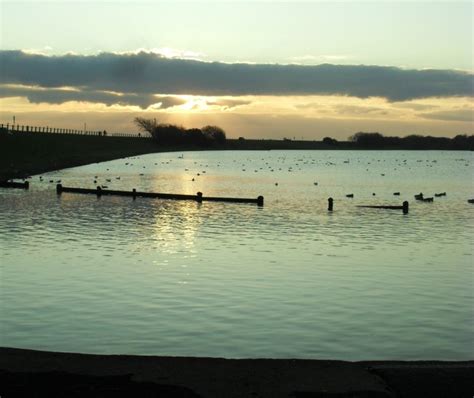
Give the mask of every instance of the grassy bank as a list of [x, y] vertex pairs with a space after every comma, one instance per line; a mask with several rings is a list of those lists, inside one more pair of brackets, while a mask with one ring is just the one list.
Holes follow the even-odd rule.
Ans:
[[31, 175], [64, 168], [77, 166], [158, 151], [158, 147], [153, 140], [140, 138], [91, 136], [77, 135], [21, 133], [12, 134], [0, 133], [0, 181], [13, 178], [22, 178]]

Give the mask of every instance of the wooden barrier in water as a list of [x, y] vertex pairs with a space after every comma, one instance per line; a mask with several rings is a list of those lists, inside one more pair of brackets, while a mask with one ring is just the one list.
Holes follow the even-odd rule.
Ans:
[[0, 187], [3, 188], [14, 188], [25, 189], [29, 189], [29, 183], [28, 181], [22, 182], [14, 182], [4, 181], [0, 181]]
[[57, 184], [56, 189], [58, 195], [64, 193], [62, 192], [84, 194], [94, 194], [99, 197], [109, 195], [131, 197], [135, 199], [137, 197], [154, 198], [176, 200], [192, 200], [200, 203], [204, 201], [226, 202], [239, 203], [251, 203], [256, 204], [259, 206], [263, 206], [264, 202], [264, 197], [260, 196], [257, 198], [240, 198], [218, 197], [205, 197], [200, 191], [195, 195], [178, 194], [143, 192], [136, 191], [136, 189], [129, 191], [113, 190], [103, 189], [99, 186], [95, 189], [78, 188], [70, 187], [65, 187], [61, 184]]
[[356, 207], [365, 208], [383, 209], [402, 210], [404, 214], [408, 214], [409, 210], [409, 203], [408, 201], [404, 201], [402, 205], [402, 206], [382, 205], [360, 205]]
[[331, 211], [332, 213], [333, 209], [333, 198], [331, 197], [329, 198], [328, 199], [328, 211]]

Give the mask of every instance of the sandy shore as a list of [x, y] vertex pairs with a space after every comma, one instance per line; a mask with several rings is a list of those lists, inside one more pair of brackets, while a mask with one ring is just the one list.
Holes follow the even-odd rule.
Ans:
[[105, 396], [109, 397], [121, 395], [159, 397], [354, 397], [412, 397], [416, 398], [461, 397], [472, 398], [474, 391], [474, 361], [462, 362], [415, 361], [411, 362], [385, 361], [348, 362], [344, 361], [278, 359], [237, 359], [111, 355], [97, 355], [49, 352], [8, 348], [0, 348], [0, 397], [20, 396], [75, 397]]

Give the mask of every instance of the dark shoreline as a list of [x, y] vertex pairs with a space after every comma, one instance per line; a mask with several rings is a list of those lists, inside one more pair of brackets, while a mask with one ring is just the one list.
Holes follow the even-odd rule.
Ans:
[[343, 141], [331, 144], [321, 141], [273, 140], [238, 139], [228, 139], [225, 144], [212, 147], [186, 146], [167, 146], [159, 145], [151, 139], [132, 137], [112, 137], [80, 135], [72, 135], [56, 133], [41, 133], [21, 132], [9, 134], [4, 132], [0, 132], [0, 181], [5, 181], [13, 179], [24, 179], [30, 176], [57, 170], [128, 157], [151, 153], [163, 152], [211, 150], [353, 150], [468, 150], [471, 148], [436, 148], [396, 147], [383, 145], [375, 147], [364, 147], [353, 142]]
[[50, 397], [71, 396], [113, 396], [128, 394], [136, 396], [189, 397], [381, 397], [430, 397], [471, 398], [474, 393], [474, 361], [363, 361], [357, 362], [322, 360], [278, 359], [238, 359], [150, 356], [120, 355], [100, 355], [50, 352], [10, 348], [0, 348], [0, 393], [1, 397], [20, 396], [46, 396]]

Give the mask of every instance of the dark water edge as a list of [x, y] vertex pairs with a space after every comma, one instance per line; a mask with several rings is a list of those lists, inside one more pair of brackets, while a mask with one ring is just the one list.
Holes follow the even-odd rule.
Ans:
[[67, 396], [110, 397], [124, 394], [138, 396], [181, 397], [381, 397], [453, 397], [471, 397], [474, 393], [474, 361], [453, 362], [437, 361], [366, 361], [356, 362], [321, 360], [269, 359], [240, 359], [114, 355], [99, 355], [50, 352], [11, 348], [0, 348], [0, 395], [5, 397], [18, 396], [43, 396], [54, 397]]

